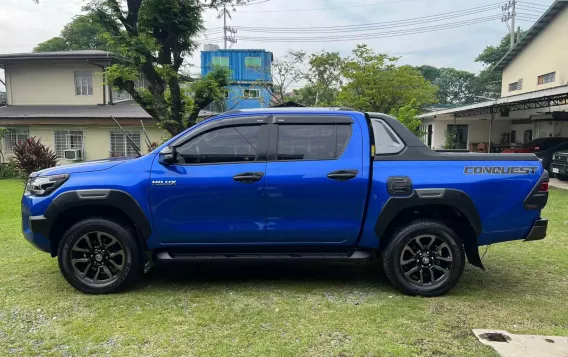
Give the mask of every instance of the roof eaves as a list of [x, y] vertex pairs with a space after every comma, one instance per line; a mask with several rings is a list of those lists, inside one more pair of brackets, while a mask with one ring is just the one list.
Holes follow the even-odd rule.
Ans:
[[528, 31], [514, 47], [507, 52], [491, 70], [502, 70], [531, 42], [533, 38], [537, 37], [543, 29], [547, 27], [560, 11], [561, 12], [567, 4], [568, 6], [568, 0], [556, 0]]

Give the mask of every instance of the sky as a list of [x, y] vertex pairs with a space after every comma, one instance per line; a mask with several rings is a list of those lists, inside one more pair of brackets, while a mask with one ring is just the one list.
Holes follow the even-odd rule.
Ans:
[[[275, 57], [283, 56], [288, 50], [303, 50], [307, 52], [335, 51], [347, 56], [358, 43], [365, 43], [375, 51], [401, 57], [400, 64], [422, 65], [426, 64], [438, 67], [450, 67], [477, 72], [483, 67], [473, 59], [488, 45], [497, 44], [508, 30], [498, 17], [502, 12], [498, 5], [507, 1], [482, 0], [266, 0], [251, 0], [259, 4], [236, 7], [226, 25], [250, 27], [297, 29], [298, 33], [294, 34], [238, 31], [236, 35], [237, 41], [232, 48], [261, 48], [273, 52]], [[81, 13], [81, 6], [85, 4], [85, 0], [41, 0], [38, 5], [29, 0], [0, 0], [0, 53], [14, 53], [31, 52], [36, 45], [59, 34], [64, 25], [71, 21], [74, 16]], [[329, 42], [318, 40], [314, 42], [284, 42], [243, 40], [238, 37], [268, 37], [287, 38], [295, 36], [312, 37], [338, 35], [334, 34], [302, 34], [302, 28], [357, 25], [398, 21], [425, 17], [420, 24], [414, 24], [409, 28], [418, 28], [413, 35], [362, 39], [357, 36], [347, 41]], [[520, 5], [523, 20], [516, 24], [527, 30], [541, 14], [552, 4], [554, 0], [528, 0]], [[223, 26], [223, 18], [219, 19], [216, 11], [208, 10], [204, 15], [205, 25], [209, 32], [200, 36], [201, 41], [223, 45], [218, 32], [211, 33]], [[453, 18], [448, 13], [495, 4], [495, 8], [486, 11]], [[460, 27], [427, 33], [421, 28], [456, 22]], [[371, 33], [406, 29], [410, 27], [394, 28], [355, 32], [355, 35], [367, 35]], [[196, 67], [189, 72], [199, 72], [199, 52], [187, 61]], [[494, 20], [475, 24], [466, 24], [475, 21], [494, 15]]]

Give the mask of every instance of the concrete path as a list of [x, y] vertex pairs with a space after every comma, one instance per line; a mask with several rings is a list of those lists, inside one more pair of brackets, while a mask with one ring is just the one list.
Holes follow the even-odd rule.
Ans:
[[561, 181], [556, 178], [551, 178], [549, 182], [549, 186], [562, 189], [567, 189], [568, 191], [568, 181]]
[[495, 349], [500, 356], [505, 357], [564, 357], [568, 356], [568, 337], [550, 336], [528, 335], [520, 335], [510, 334], [509, 332], [500, 330], [490, 330], [474, 329], [473, 332], [480, 342]]

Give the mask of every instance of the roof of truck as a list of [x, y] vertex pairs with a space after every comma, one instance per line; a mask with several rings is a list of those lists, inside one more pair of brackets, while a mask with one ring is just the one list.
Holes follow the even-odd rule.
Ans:
[[314, 107], [272, 107], [268, 108], [242, 109], [229, 111], [221, 114], [253, 113], [264, 114], [264, 113], [268, 114], [279, 113], [285, 114], [290, 113], [319, 113], [323, 114], [331, 112], [347, 112], [351, 113], [355, 112], [360, 113], [360, 112], [350, 108], [346, 108]]

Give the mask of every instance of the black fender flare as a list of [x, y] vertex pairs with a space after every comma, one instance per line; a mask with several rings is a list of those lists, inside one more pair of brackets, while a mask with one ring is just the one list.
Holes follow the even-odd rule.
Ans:
[[150, 236], [152, 229], [150, 222], [135, 199], [128, 193], [120, 190], [104, 189], [89, 189], [87, 190], [76, 190], [64, 192], [56, 197], [51, 203], [45, 212], [41, 224], [38, 224], [37, 231], [45, 236], [49, 238], [52, 227], [58, 216], [64, 212], [73, 209], [81, 207], [98, 206], [111, 206], [117, 208], [130, 218], [134, 223], [145, 241]]
[[483, 269], [483, 266], [477, 248], [477, 237], [482, 233], [482, 225], [480, 217], [475, 205], [471, 199], [465, 192], [456, 189], [437, 188], [433, 189], [415, 189], [410, 196], [399, 197], [395, 196], [391, 196], [387, 201], [383, 207], [375, 225], [375, 231], [378, 238], [382, 237], [387, 229], [391, 221], [404, 209], [429, 205], [441, 205], [453, 207], [461, 212], [470, 223], [475, 233], [475, 240], [474, 244], [465, 244], [466, 254], [470, 263]]

